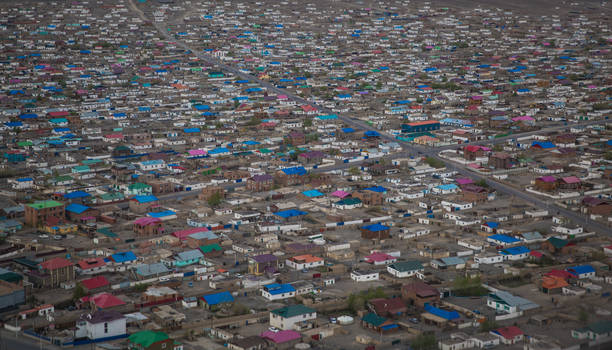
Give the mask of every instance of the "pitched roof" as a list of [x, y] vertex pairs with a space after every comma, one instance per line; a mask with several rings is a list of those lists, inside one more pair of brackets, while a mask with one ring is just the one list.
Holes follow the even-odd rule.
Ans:
[[289, 318], [300, 315], [313, 313], [317, 311], [301, 304], [297, 304], [295, 305], [290, 305], [280, 308], [271, 311], [271, 312], [284, 318]]
[[125, 302], [117, 297], [109, 293], [101, 293], [93, 296], [88, 299], [97, 307], [101, 309], [109, 308], [116, 306], [125, 305]]
[[71, 266], [74, 264], [68, 260], [65, 259], [60, 257], [57, 257], [40, 263], [40, 266], [48, 270], [54, 270], [66, 267]]
[[224, 291], [222, 292], [205, 295], [201, 298], [209, 305], [216, 305], [224, 303], [230, 303], [234, 302], [234, 299], [232, 295], [228, 291]]
[[436, 288], [429, 285], [424, 282], [420, 281], [413, 281], [401, 287], [404, 291], [408, 292], [412, 291], [418, 296], [423, 298], [433, 296], [439, 295], [439, 291]]
[[130, 335], [128, 339], [130, 343], [135, 344], [141, 345], [143, 348], [147, 348], [156, 343], [167, 339], [170, 337], [166, 333], [162, 332], [157, 332], [149, 330], [144, 330], [146, 331], [141, 331]]
[[89, 290], [100, 288], [108, 285], [111, 283], [103, 276], [97, 276], [95, 277], [80, 281], [80, 282], [83, 286]]
[[524, 333], [521, 329], [515, 326], [511, 326], [507, 327], [504, 327], [494, 330], [494, 332], [502, 336], [507, 339], [513, 339], [518, 336], [523, 335]]
[[422, 264], [418, 261], [414, 260], [410, 261], [403, 261], [394, 263], [388, 266], [391, 268], [396, 270], [400, 272], [412, 271], [421, 270], [424, 268]]
[[362, 317], [362, 321], [366, 323], [370, 324], [376, 327], [378, 327], [384, 324], [384, 323], [388, 320], [384, 317], [379, 316], [374, 313], [368, 313]]
[[273, 342], [278, 344], [287, 342], [301, 338], [301, 333], [291, 330], [282, 330], [277, 332], [267, 331], [263, 332], [261, 335], [262, 338], [268, 339]]

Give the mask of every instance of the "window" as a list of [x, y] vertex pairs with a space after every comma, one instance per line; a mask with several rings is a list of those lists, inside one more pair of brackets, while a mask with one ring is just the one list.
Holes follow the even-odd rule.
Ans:
[[104, 333], [108, 333], [108, 323], [104, 323]]
[[168, 343], [162, 343], [161, 346], [162, 349], [165, 349], [167, 344]]

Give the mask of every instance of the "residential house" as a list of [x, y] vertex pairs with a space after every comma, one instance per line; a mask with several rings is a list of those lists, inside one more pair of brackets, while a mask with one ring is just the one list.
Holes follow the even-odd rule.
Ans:
[[163, 332], [148, 330], [144, 330], [131, 334], [128, 339], [128, 349], [133, 350], [183, 350], [183, 345], [176, 342]]
[[85, 338], [98, 341], [111, 340], [127, 336], [126, 325], [127, 318], [119, 312], [115, 311], [97, 311], [93, 313], [81, 316], [80, 320], [76, 323], [75, 338], [78, 339]]
[[43, 262], [38, 265], [38, 269], [27, 272], [30, 281], [36, 286], [40, 288], [55, 288], [60, 287], [61, 284], [73, 282], [75, 279], [75, 268], [73, 263], [61, 257], [57, 257]]
[[414, 305], [423, 308], [426, 303], [433, 303], [437, 302], [440, 298], [440, 292], [435, 288], [419, 280], [414, 280], [402, 286], [402, 298], [407, 301], [410, 305]]
[[24, 206], [25, 212], [25, 223], [32, 227], [38, 227], [43, 225], [50, 217], [59, 218], [65, 218], [65, 204], [57, 201], [51, 200], [47, 200], [45, 201], [41, 201], [28, 204]]
[[387, 271], [393, 276], [399, 278], [405, 278], [421, 274], [421, 276], [424, 272], [424, 268], [420, 262], [415, 260], [416, 261], [402, 261], [391, 264], [387, 267]]
[[312, 321], [317, 319], [316, 310], [300, 304], [290, 305], [270, 311], [270, 325], [282, 330], [295, 330], [300, 331], [308, 328], [312, 328]]
[[272, 301], [276, 300], [280, 300], [294, 297], [296, 294], [296, 289], [290, 284], [285, 284], [273, 283], [264, 286], [261, 290], [262, 296], [268, 300]]

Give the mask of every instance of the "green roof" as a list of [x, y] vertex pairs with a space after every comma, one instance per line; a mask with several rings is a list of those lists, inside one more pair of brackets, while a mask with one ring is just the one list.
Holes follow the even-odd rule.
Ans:
[[589, 329], [594, 333], [599, 334], [603, 334], [607, 333], [612, 332], [612, 321], [601, 321], [599, 322], [593, 323], [588, 325], [587, 328]]
[[563, 239], [561, 239], [554, 237], [552, 237], [548, 239], [548, 242], [556, 249], [560, 249], [564, 247], [568, 244], [568, 241]]
[[139, 182], [137, 182], [132, 184], [131, 184], [127, 187], [131, 190], [138, 189], [143, 189], [152, 187], [150, 185]]
[[21, 147], [33, 146], [32, 145], [34, 144], [30, 141], [20, 141], [19, 143], [18, 141], [18, 146]]
[[378, 327], [385, 323], [387, 320], [386, 318], [379, 316], [374, 313], [367, 313], [362, 319], [362, 321], [372, 325], [376, 327]]
[[213, 251], [220, 251], [222, 250], [221, 246], [217, 243], [214, 243], [212, 244], [201, 246], [199, 248], [202, 252], [203, 253], [209, 253]]
[[394, 269], [401, 272], [412, 271], [423, 269], [423, 268], [422, 264], [418, 261], [414, 260], [415, 261], [403, 261], [394, 263], [390, 265], [389, 266]]
[[162, 332], [157, 332], [149, 330], [144, 330], [146, 331], [141, 331], [133, 334], [129, 336], [129, 342], [133, 344], [137, 344], [145, 348], [149, 347], [155, 343], [168, 339], [170, 337], [166, 333]]
[[48, 200], [44, 201], [40, 201], [29, 204], [27, 205], [33, 208], [38, 210], [43, 209], [56, 207], [61, 206], [64, 204], [62, 203], [57, 201], [51, 200]]
[[348, 197], [350, 198], [345, 198], [341, 200], [336, 203], [338, 205], [355, 205], [363, 202], [358, 198], [352, 197]]
[[297, 304], [295, 305], [291, 305], [287, 306], [277, 309], [271, 311], [271, 312], [284, 318], [290, 318], [292, 317], [316, 312], [316, 310], [305, 306], [301, 304]]

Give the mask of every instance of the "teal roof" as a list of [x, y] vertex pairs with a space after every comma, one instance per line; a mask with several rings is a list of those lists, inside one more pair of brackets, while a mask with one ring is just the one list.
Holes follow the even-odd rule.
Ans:
[[313, 309], [300, 304], [296, 305], [291, 305], [287, 306], [277, 309], [271, 311], [271, 312], [284, 318], [291, 318], [291, 317], [317, 312]]

